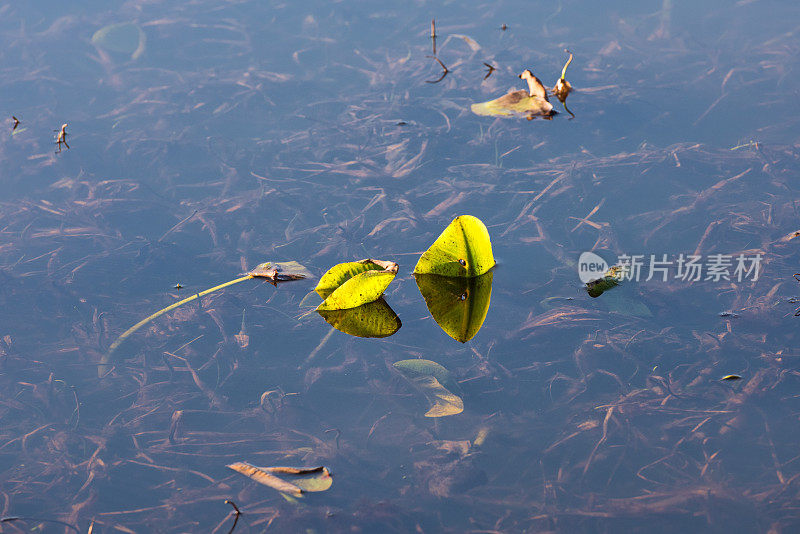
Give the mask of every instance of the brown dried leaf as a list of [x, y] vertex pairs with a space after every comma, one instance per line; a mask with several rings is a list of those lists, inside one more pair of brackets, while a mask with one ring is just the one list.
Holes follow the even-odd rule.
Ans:
[[303, 491], [301, 488], [272, 475], [263, 469], [244, 462], [237, 462], [226, 466], [262, 484], [277, 490], [281, 492], [297, 496], [302, 495]]

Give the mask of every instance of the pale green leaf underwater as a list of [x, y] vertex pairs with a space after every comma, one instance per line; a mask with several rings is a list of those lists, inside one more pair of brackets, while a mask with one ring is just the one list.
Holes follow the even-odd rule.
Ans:
[[137, 25], [133, 23], [120, 23], [106, 26], [95, 32], [91, 39], [93, 44], [99, 47], [109, 51], [127, 54], [131, 54], [131, 59], [137, 59], [144, 53], [146, 44], [146, 37], [142, 29]]
[[430, 409], [425, 413], [425, 417], [440, 417], [459, 414], [463, 411], [463, 400], [454, 391], [458, 391], [458, 386], [447, 369], [434, 361], [422, 359], [412, 359], [395, 362], [393, 366], [408, 380], [423, 393], [431, 405]]

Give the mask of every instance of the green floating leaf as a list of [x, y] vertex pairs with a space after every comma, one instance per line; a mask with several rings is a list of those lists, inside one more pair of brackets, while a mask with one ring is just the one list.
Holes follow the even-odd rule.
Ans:
[[553, 107], [551, 103], [545, 99], [538, 96], [530, 96], [528, 91], [524, 90], [518, 90], [510, 92], [499, 98], [485, 102], [472, 104], [471, 109], [476, 115], [498, 117], [518, 117], [531, 119], [535, 117], [550, 117], [553, 113]]
[[605, 292], [617, 286], [625, 277], [628, 271], [624, 266], [616, 265], [608, 269], [601, 278], [591, 281], [586, 284], [587, 293], [593, 298], [597, 298]]
[[455, 340], [464, 343], [473, 338], [481, 328], [487, 314], [491, 299], [493, 272], [489, 271], [481, 276], [470, 278], [445, 277], [437, 275], [415, 275], [416, 282], [421, 293], [432, 316], [442, 330]]
[[146, 45], [146, 36], [142, 29], [137, 25], [133, 23], [120, 23], [106, 26], [95, 32], [91, 39], [93, 44], [108, 51], [130, 54], [132, 59], [137, 59], [144, 53]]
[[586, 286], [587, 292], [592, 298], [596, 298], [605, 293], [603, 301], [610, 311], [633, 317], [652, 317], [652, 311], [631, 291], [629, 286], [621, 287], [621, 292], [607, 293], [610, 289], [620, 286], [621, 282], [629, 278], [630, 266], [616, 265], [609, 268], [600, 279], [588, 282]]
[[383, 270], [397, 273], [398, 267], [396, 263], [387, 261], [368, 259], [357, 261], [338, 264], [327, 271], [321, 278], [315, 289], [316, 292], [324, 299], [328, 297], [331, 293], [345, 282], [358, 274], [371, 270]]
[[369, 270], [354, 276], [345, 282], [335, 290], [317, 307], [317, 311], [328, 310], [340, 310], [354, 308], [376, 300], [380, 297], [396, 275], [396, 271], [374, 270]]
[[430, 247], [420, 258], [414, 269], [414, 274], [433, 274], [452, 277], [473, 277], [481, 275], [489, 271], [495, 264], [488, 230], [481, 220], [471, 215], [463, 215], [455, 218]]
[[458, 391], [458, 387], [449, 371], [437, 363], [430, 360], [418, 359], [397, 361], [393, 366], [407, 379], [424, 394], [432, 406], [425, 414], [426, 417], [440, 417], [459, 414], [463, 411], [463, 400], [452, 391]]
[[600, 279], [589, 282], [586, 285], [587, 292], [592, 298], [596, 298], [619, 284], [619, 283], [615, 278], [605, 277]]
[[354, 308], [341, 310], [319, 310], [318, 313], [333, 327], [342, 332], [356, 337], [373, 338], [379, 338], [391, 336], [398, 331], [402, 324], [399, 318], [389, 305], [381, 298], [373, 301]]

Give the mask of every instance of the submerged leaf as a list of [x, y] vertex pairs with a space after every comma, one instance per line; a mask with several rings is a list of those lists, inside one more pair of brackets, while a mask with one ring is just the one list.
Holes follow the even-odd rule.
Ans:
[[396, 271], [379, 270], [368, 270], [352, 277], [336, 289], [317, 307], [317, 311], [326, 310], [340, 310], [354, 308], [376, 300], [380, 297], [396, 275]]
[[[304, 492], [317, 492], [324, 491], [330, 488], [332, 484], [332, 477], [327, 468], [323, 466], [311, 468], [301, 468], [277, 466], [273, 467], [259, 467], [243, 462], [238, 462], [226, 466], [260, 483], [276, 489], [285, 495], [292, 495], [300, 498]], [[287, 482], [273, 474], [284, 474], [292, 477], [292, 482]]]
[[244, 462], [237, 462], [226, 466], [229, 468], [247, 476], [255, 481], [284, 493], [300, 496], [303, 491], [300, 487], [285, 481], [269, 473], [263, 469]]
[[315, 289], [316, 292], [324, 299], [345, 282], [351, 278], [361, 273], [371, 270], [383, 270], [396, 273], [398, 269], [398, 265], [393, 262], [369, 259], [359, 260], [361, 261], [341, 263], [328, 270], [321, 278]]
[[430, 360], [418, 359], [400, 361], [392, 364], [398, 371], [425, 395], [432, 407], [425, 413], [425, 417], [440, 417], [459, 414], [463, 411], [463, 400], [452, 391], [459, 389], [449, 371], [437, 363]]
[[146, 44], [146, 36], [142, 29], [137, 25], [133, 23], [120, 23], [106, 26], [94, 33], [92, 37], [92, 43], [99, 47], [109, 51], [130, 54], [132, 59], [138, 59], [144, 52]]
[[480, 50], [481, 46], [473, 39], [467, 35], [457, 34], [453, 34], [452, 37], [459, 38], [463, 40], [468, 46], [472, 52], [476, 52]]
[[626, 295], [624, 291], [622, 293], [618, 292], [610, 293], [603, 300], [610, 312], [614, 312], [631, 317], [652, 317], [653, 315], [649, 307], [645, 304], [635, 295]]
[[293, 480], [294, 484], [300, 487], [305, 492], [320, 492], [328, 490], [332, 485], [332, 477], [327, 469], [323, 468], [320, 472], [300, 477]]
[[234, 335], [234, 338], [241, 349], [245, 349], [249, 346], [250, 336], [246, 333], [245, 322], [245, 310], [243, 310], [242, 317], [241, 328], [239, 333]]
[[430, 409], [423, 415], [426, 417], [441, 417], [459, 414], [463, 412], [463, 400], [458, 396], [454, 394], [440, 384], [436, 378], [430, 377], [420, 377], [415, 380], [415, 384], [425, 393], [432, 405]]
[[470, 215], [463, 215], [455, 218], [430, 247], [420, 258], [414, 269], [414, 274], [434, 274], [453, 277], [472, 277], [481, 275], [489, 271], [495, 264], [492, 252], [491, 242], [487, 228], [478, 218]]
[[458, 341], [464, 343], [473, 338], [481, 328], [487, 314], [491, 299], [493, 274], [491, 271], [477, 277], [467, 278], [444, 277], [437, 275], [414, 275], [420, 291], [433, 318], [446, 334]]
[[381, 298], [380, 298], [372, 302], [364, 304], [355, 308], [340, 310], [319, 310], [318, 313], [332, 326], [338, 330], [347, 334], [358, 337], [371, 338], [387, 337], [393, 335], [403, 325], [393, 309]]
[[454, 380], [450, 371], [434, 361], [425, 359], [409, 359], [400, 361], [394, 363], [393, 366], [405, 376], [410, 379], [416, 376], [420, 376], [429, 375], [434, 377], [445, 387], [458, 393], [460, 388], [455, 380]]

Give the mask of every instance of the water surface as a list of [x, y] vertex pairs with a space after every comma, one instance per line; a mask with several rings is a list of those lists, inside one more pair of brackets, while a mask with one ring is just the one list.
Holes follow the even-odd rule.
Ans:
[[[540, 532], [697, 531], [791, 531], [797, 528], [797, 351], [794, 347], [797, 241], [786, 237], [797, 229], [798, 7], [782, 2], [642, 3], [634, 8], [621, 2], [350, 3], [201, 2], [179, 7], [156, 3], [0, 3], [0, 112], [10, 120], [0, 138], [0, 338], [0, 476], [3, 498], [4, 529], [84, 529], [226, 532], [234, 522], [225, 498], [242, 508], [236, 531]], [[182, 297], [235, 277], [263, 261], [297, 260], [318, 276], [335, 263], [368, 257], [398, 261], [401, 271], [384, 296], [403, 324], [393, 337], [362, 340], [334, 330], [303, 301], [316, 282], [244, 282], [160, 318], [125, 342], [113, 371], [99, 380], [96, 366], [114, 339], [131, 324]], [[480, 333], [464, 345], [451, 339], [433, 321], [410, 273], [420, 254], [455, 216], [467, 213], [481, 218], [490, 230], [496, 259], [490, 310]], [[611, 261], [621, 254], [764, 255], [759, 280], [632, 281], [592, 300], [578, 279], [576, 261], [588, 249]], [[516, 74], [528, 67], [548, 85], [556, 82], [567, 48], [576, 56], [566, 75], [576, 89], [554, 120], [496, 120], [471, 114], [470, 105], [523, 87]], [[239, 460], [261, 465], [325, 465], [335, 474], [332, 488], [294, 503], [224, 467]], [[454, 373], [464, 399], [463, 414], [436, 419], [423, 417], [429, 405], [391, 365], [413, 357], [434, 360]], [[108, 24], [136, 23], [147, 37], [139, 57], [93, 46], [91, 35]], [[440, 83], [429, 36], [432, 17], [438, 22], [437, 55], [451, 71]], [[70, 147], [55, 155], [52, 130], [67, 122]], [[250, 344], [236, 340], [243, 326]], [[497, 69], [487, 80], [484, 61]], [[23, 121], [12, 133], [10, 115]]]

